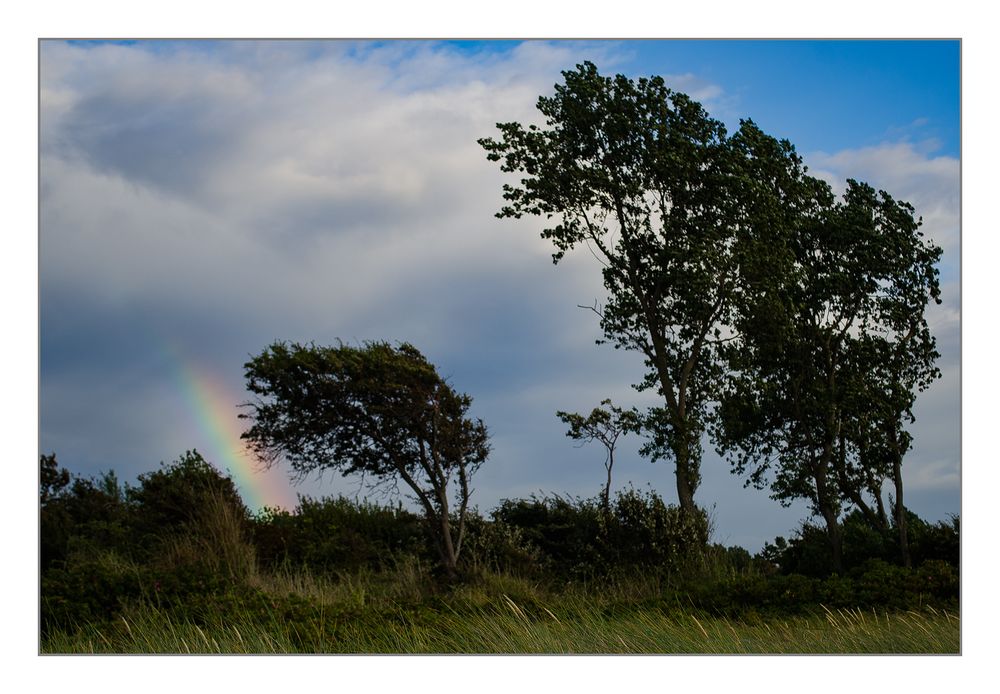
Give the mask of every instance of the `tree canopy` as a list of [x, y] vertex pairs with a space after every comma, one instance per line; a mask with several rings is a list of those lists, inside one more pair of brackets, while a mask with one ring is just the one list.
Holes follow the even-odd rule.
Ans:
[[[405, 484], [420, 505], [431, 525], [444, 568], [453, 574], [464, 538], [471, 475], [485, 462], [490, 451], [487, 428], [482, 421], [466, 417], [472, 398], [453, 390], [414, 346], [404, 343], [396, 347], [384, 342], [371, 342], [359, 347], [344, 346], [324, 347], [276, 342], [245, 365], [247, 389], [257, 397], [243, 416], [253, 423], [243, 435], [259, 458], [270, 464], [283, 457], [298, 475], [325, 469], [362, 474], [376, 486]], [[451, 496], [457, 496], [457, 527], [453, 527]]]
[[606, 340], [616, 347], [641, 353], [649, 370], [639, 389], [654, 389], [665, 399], [662, 407], [651, 410], [645, 424], [651, 440], [644, 450], [655, 459], [673, 459], [680, 505], [688, 513], [695, 511], [694, 496], [700, 481], [701, 440], [711, 403], [717, 396], [723, 369], [715, 348], [727, 338], [734, 301], [746, 287], [745, 274], [766, 266], [775, 247], [767, 235], [799, 211], [799, 200], [812, 192], [791, 144], [767, 136], [748, 120], [733, 137], [695, 101], [666, 87], [663, 78], [605, 77], [588, 61], [564, 73], [552, 97], [540, 97], [536, 105], [545, 119], [545, 126], [498, 123], [500, 139], [480, 139], [489, 159], [500, 163], [501, 171], [523, 175], [518, 184], [504, 184], [503, 196], [507, 203], [496, 216], [516, 219], [528, 214], [551, 220], [541, 234], [555, 245], [554, 263], [576, 246], [585, 246], [601, 264], [607, 296], [604, 305], [594, 305]]
[[809, 500], [815, 513], [824, 519], [833, 550], [834, 566], [840, 567], [841, 542], [839, 520], [843, 503], [856, 505], [878, 527], [880, 514], [867, 506], [865, 492], [881, 505], [881, 486], [909, 443], [901, 424], [911, 414], [915, 388], [925, 388], [938, 373], [933, 363], [938, 355], [923, 312], [929, 300], [940, 300], [936, 264], [942, 251], [923, 240], [911, 206], [865, 184], [850, 180], [842, 200], [828, 200], [785, 238], [789, 263], [771, 266], [770, 292], [740, 304], [736, 323], [739, 339], [727, 346], [728, 385], [722, 397], [716, 436], [720, 451], [730, 457], [737, 472], [746, 474], [759, 487], [770, 486], [773, 497], [785, 503], [798, 498]]

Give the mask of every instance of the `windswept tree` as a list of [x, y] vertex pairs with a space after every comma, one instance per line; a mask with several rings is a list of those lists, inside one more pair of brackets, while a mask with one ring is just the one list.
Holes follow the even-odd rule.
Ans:
[[852, 179], [842, 201], [829, 201], [807, 214], [786, 239], [788, 263], [775, 263], [768, 289], [742, 304], [736, 325], [740, 339], [727, 347], [731, 377], [721, 402], [715, 435], [719, 450], [730, 458], [736, 471], [761, 488], [769, 485], [773, 497], [785, 503], [805, 498], [825, 523], [834, 570], [842, 570], [842, 533], [839, 519], [845, 503], [857, 506], [877, 525], [879, 512], [866, 505], [862, 492], [872, 494], [877, 508], [886, 470], [905, 453], [902, 420], [911, 414], [913, 386], [924, 387], [933, 376], [934, 344], [922, 314], [929, 299], [938, 297], [936, 261], [941, 251], [922, 240], [911, 206]]
[[606, 471], [606, 482], [601, 494], [601, 505], [606, 514], [610, 511], [610, 493], [615, 449], [620, 437], [628, 433], [640, 431], [640, 415], [635, 409], [625, 410], [613, 405], [611, 399], [605, 399], [585, 417], [579, 413], [557, 412], [557, 417], [570, 426], [566, 435], [584, 444], [597, 441], [604, 446], [606, 453], [604, 464]]
[[[882, 283], [877, 290], [879, 309], [878, 321], [870, 331], [858, 337], [855, 352], [861, 355], [856, 372], [858, 377], [852, 390], [853, 400], [845, 410], [845, 423], [842, 437], [841, 492], [858, 507], [876, 528], [886, 529], [887, 519], [881, 496], [882, 483], [888, 478], [893, 486], [893, 524], [897, 533], [901, 560], [904, 566], [911, 566], [902, 472], [903, 458], [911, 447], [912, 437], [905, 427], [916, 420], [912, 410], [918, 393], [927, 389], [941, 374], [935, 363], [940, 355], [926, 319], [926, 307], [931, 301], [941, 303], [937, 264], [943, 250], [924, 241], [912, 216], [913, 209], [904, 203], [898, 203], [898, 224], [903, 228], [885, 262], [896, 265], [896, 281]], [[862, 497], [861, 488], [866, 491], [876, 507], [871, 509]]]
[[279, 342], [270, 346], [244, 366], [248, 390], [257, 397], [243, 416], [253, 423], [243, 435], [259, 458], [269, 465], [284, 457], [299, 476], [328, 469], [348, 474], [359, 473], [377, 486], [396, 488], [402, 481], [421, 507], [430, 526], [443, 567], [451, 579], [455, 576], [465, 534], [471, 477], [489, 455], [488, 431], [482, 421], [467, 417], [472, 398], [454, 390], [414, 346], [404, 343], [397, 347], [374, 341], [361, 347], [288, 344]]
[[790, 145], [766, 136], [750, 122], [743, 123], [738, 137], [728, 139], [724, 126], [687, 95], [668, 89], [662, 78], [603, 77], [589, 61], [562, 73], [565, 81], [555, 87], [554, 96], [538, 98], [537, 107], [546, 120], [544, 126], [499, 123], [500, 137], [479, 139], [490, 160], [499, 162], [503, 172], [522, 174], [519, 184], [504, 184], [503, 196], [507, 203], [496, 216], [516, 219], [528, 214], [551, 220], [541, 234], [555, 245], [554, 263], [576, 246], [584, 246], [601, 262], [607, 301], [594, 306], [607, 343], [643, 354], [648, 371], [639, 389], [655, 389], [663, 398], [663, 406], [650, 413], [652, 443], [644, 449], [655, 459], [673, 460], [679, 504], [687, 515], [696, 512], [694, 497], [700, 482], [701, 440], [711, 402], [716, 399], [722, 370], [714, 348], [729, 337], [730, 314], [741, 285], [742, 258], [773, 246], [752, 241], [796, 205], [798, 191], [788, 185], [801, 179], [801, 164]]

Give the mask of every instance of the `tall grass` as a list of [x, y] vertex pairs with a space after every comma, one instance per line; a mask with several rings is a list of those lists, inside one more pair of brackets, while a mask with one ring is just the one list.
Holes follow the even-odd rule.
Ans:
[[163, 568], [194, 564], [208, 567], [218, 574], [234, 579], [253, 582], [258, 576], [258, 566], [254, 547], [248, 540], [245, 522], [239, 510], [218, 491], [212, 490], [206, 494], [204, 504], [195, 514], [194, 522], [190, 524], [191, 532], [165, 536], [156, 563]]
[[733, 654], [788, 653], [957, 653], [959, 649], [959, 618], [943, 611], [912, 612], [882, 615], [851, 611], [832, 611], [824, 615], [745, 622], [647, 610], [615, 615], [571, 605], [571, 615], [562, 613], [559, 605], [537, 611], [504, 596], [484, 606], [448, 605], [436, 610], [377, 612], [336, 624], [332, 632], [328, 626], [288, 622], [275, 618], [271, 623], [243, 620], [238, 613], [204, 625], [175, 618], [146, 604], [131, 610], [112, 625], [85, 628], [73, 634], [58, 631], [45, 641], [44, 653], [245, 653], [546, 653], [550, 654], [641, 653], [663, 654], [686, 653]]
[[477, 581], [446, 590], [435, 587], [416, 562], [398, 565], [392, 572], [323, 577], [299, 569], [252, 576], [252, 582], [269, 595], [305, 597], [310, 609], [291, 613], [276, 602], [274, 611], [236, 605], [194, 618], [142, 601], [132, 604], [112, 623], [85, 624], [73, 630], [55, 630], [43, 637], [43, 653], [575, 653], [957, 653], [959, 649], [959, 617], [947, 611], [928, 609], [900, 613], [821, 609], [813, 614], [783, 618], [752, 616], [740, 620], [707, 615], [656, 597], [657, 585], [624, 581], [602, 587], [581, 585], [553, 589], [507, 575], [485, 574]]

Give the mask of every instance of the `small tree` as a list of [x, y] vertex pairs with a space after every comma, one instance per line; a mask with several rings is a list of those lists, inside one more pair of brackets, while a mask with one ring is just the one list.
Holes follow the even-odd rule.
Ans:
[[626, 410], [612, 405], [611, 399], [605, 399], [600, 403], [601, 407], [594, 408], [588, 416], [560, 411], [555, 414], [570, 427], [566, 435], [585, 444], [597, 440], [607, 449], [604, 464], [607, 475], [601, 498], [602, 507], [606, 514], [610, 509], [610, 494], [615, 447], [619, 438], [626, 433], [640, 431], [640, 417], [636, 410]]
[[[298, 476], [328, 469], [363, 474], [377, 485], [395, 489], [401, 480], [412, 492], [428, 520], [443, 567], [451, 579], [455, 576], [462, 545], [471, 490], [470, 477], [489, 456], [488, 432], [482, 421], [466, 417], [472, 398], [454, 391], [415, 347], [405, 343], [395, 347], [383, 342], [370, 342], [361, 347], [275, 343], [245, 365], [247, 387], [258, 399], [248, 405], [251, 413], [239, 415], [254, 422], [243, 435], [260, 459], [269, 465], [284, 457]], [[452, 494], [457, 494], [457, 524], [453, 526]]]

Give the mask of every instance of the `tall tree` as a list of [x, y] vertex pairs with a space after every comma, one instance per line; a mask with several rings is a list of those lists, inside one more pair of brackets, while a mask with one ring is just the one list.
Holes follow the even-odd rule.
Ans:
[[[907, 532], [907, 515], [903, 501], [902, 461], [912, 444], [912, 437], [906, 430], [906, 425], [915, 421], [913, 409], [917, 394], [927, 389], [941, 374], [935, 363], [940, 355], [926, 319], [926, 308], [930, 302], [941, 303], [937, 265], [943, 250], [924, 240], [909, 204], [897, 202], [885, 207], [892, 220], [883, 226], [897, 230], [883, 262], [895, 280], [881, 282], [875, 290], [878, 315], [870, 330], [859, 337], [858, 352], [863, 354], [854, 401], [848, 410], [847, 437], [855, 448], [854, 467], [843, 465], [849, 474], [843, 475], [842, 492], [878, 524], [885, 525], [885, 514], [881, 498], [881, 482], [888, 478], [893, 484], [893, 520], [897, 532], [902, 564], [911, 565]], [[869, 493], [874, 497], [878, 514], [866, 509], [857, 492], [860, 480], [866, 480]], [[884, 193], [880, 193], [884, 200], [893, 201]]]
[[585, 417], [579, 413], [557, 412], [557, 417], [570, 426], [566, 435], [583, 443], [600, 442], [606, 450], [604, 465], [606, 472], [606, 481], [601, 494], [601, 505], [606, 514], [610, 512], [610, 495], [615, 448], [621, 436], [630, 432], [637, 432], [640, 427], [640, 415], [635, 409], [626, 410], [613, 405], [611, 399], [605, 399]]
[[[668, 89], [662, 78], [603, 77], [589, 61], [565, 73], [553, 96], [538, 98], [537, 107], [545, 119], [545, 126], [498, 123], [500, 139], [479, 139], [490, 160], [499, 162], [503, 172], [523, 174], [519, 185], [504, 184], [505, 205], [496, 216], [515, 219], [527, 214], [555, 220], [541, 235], [554, 243], [556, 264], [572, 248], [583, 245], [600, 261], [607, 295], [604, 305], [594, 305], [607, 343], [643, 354], [648, 371], [639, 389], [654, 388], [665, 403], [649, 413], [651, 444], [643, 449], [656, 458], [674, 462], [678, 500], [685, 513], [695, 512], [694, 496], [700, 482], [701, 441], [709, 405], [716, 395], [721, 369], [713, 349], [725, 336], [739, 281], [740, 256], [746, 251], [745, 236], [754, 226], [757, 212], [773, 215], [781, 196], [795, 197], [781, 187], [786, 180], [795, 180], [800, 165], [790, 146], [767, 137], [748, 121], [742, 125], [747, 134], [741, 144], [729, 142], [724, 126], [687, 95]], [[740, 194], [751, 187], [759, 199], [746, 206]], [[772, 187], [753, 183], [763, 177]]]
[[245, 365], [248, 390], [256, 396], [248, 414], [239, 415], [252, 421], [252, 426], [243, 435], [260, 459], [270, 464], [284, 457], [298, 475], [325, 469], [364, 474], [377, 485], [406, 485], [422, 508], [430, 526], [441, 561], [449, 577], [455, 577], [464, 537], [472, 476], [489, 455], [488, 431], [482, 421], [466, 417], [472, 398], [454, 391], [415, 347], [405, 343], [396, 347], [375, 341], [359, 347], [275, 343]]
[[[885, 469], [881, 462], [894, 435], [904, 451], [899, 425], [912, 406], [912, 387], [933, 377], [933, 342], [922, 314], [929, 298], [938, 297], [936, 261], [941, 251], [923, 241], [911, 207], [852, 179], [842, 201], [820, 203], [787, 237], [790, 264], [774, 264], [769, 290], [742, 304], [737, 324], [741, 338], [726, 348], [732, 376], [720, 407], [716, 437], [720, 451], [732, 460], [735, 472], [749, 474], [749, 481], [761, 487], [769, 485], [775, 498], [787, 503], [796, 498], [806, 498], [826, 525], [834, 570], [842, 569], [842, 540], [839, 518], [844, 503], [854, 503], [877, 525], [879, 514], [866, 505], [860, 492], [879, 493]], [[884, 438], [882, 444], [872, 437], [873, 423]]]

